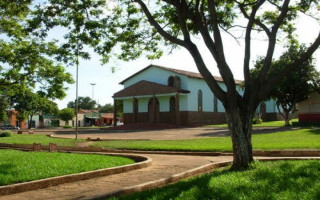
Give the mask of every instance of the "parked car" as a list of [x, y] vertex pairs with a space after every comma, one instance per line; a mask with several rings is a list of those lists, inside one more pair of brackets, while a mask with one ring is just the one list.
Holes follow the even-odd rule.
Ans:
[[11, 130], [15, 129], [19, 130], [20, 128], [20, 127], [9, 125], [4, 125], [0, 127], [1, 130]]
[[118, 125], [116, 126], [120, 126], [124, 125], [123, 122], [117, 122], [116, 124]]

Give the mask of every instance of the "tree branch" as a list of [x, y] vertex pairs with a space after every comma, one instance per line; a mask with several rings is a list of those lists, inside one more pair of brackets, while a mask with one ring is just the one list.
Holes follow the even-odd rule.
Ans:
[[272, 28], [272, 30], [271, 34], [269, 38], [269, 42], [267, 52], [265, 59], [265, 62], [260, 72], [259, 71], [258, 79], [261, 85], [264, 81], [265, 83], [266, 76], [271, 66], [272, 58], [273, 56], [276, 43], [276, 36], [278, 31], [281, 24], [284, 20], [288, 12], [288, 9], [290, 0], [285, 0], [284, 4], [283, 2], [282, 10], [276, 22]]
[[[265, 0], [259, 0], [252, 9], [247, 26], [245, 38], [245, 47], [244, 66], [244, 71], [245, 85], [250, 84], [251, 80], [250, 75], [250, 69], [249, 69], [251, 54], [251, 33], [254, 23], [256, 14], [258, 10], [265, 2]], [[243, 8], [242, 8], [243, 10], [245, 9]], [[248, 88], [247, 86], [246, 88]]]
[[145, 14], [149, 22], [157, 31], [162, 36], [166, 39], [173, 43], [177, 44], [181, 46], [186, 47], [186, 45], [185, 41], [179, 39], [171, 35], [164, 30], [156, 21], [145, 4], [142, 0], [132, 0], [135, 2], [139, 4], [142, 10]]
[[237, 94], [235, 82], [233, 75], [227, 63], [225, 58], [222, 40], [217, 19], [218, 19], [215, 6], [213, 0], [208, 0], [208, 2], [209, 12], [211, 16], [211, 20], [213, 31], [213, 35], [215, 43], [215, 47], [217, 54], [217, 65], [220, 73], [227, 87], [227, 90], [231, 92], [233, 94]]
[[257, 99], [263, 99], [265, 98], [267, 94], [269, 94], [273, 87], [275, 85], [281, 81], [284, 76], [289, 74], [296, 70], [305, 62], [306, 62], [319, 47], [320, 45], [320, 31], [317, 38], [314, 42], [301, 57], [295, 60], [292, 64], [288, 66], [283, 70], [278, 73], [277, 74], [277, 75], [272, 77], [264, 87], [260, 89], [259, 98]]

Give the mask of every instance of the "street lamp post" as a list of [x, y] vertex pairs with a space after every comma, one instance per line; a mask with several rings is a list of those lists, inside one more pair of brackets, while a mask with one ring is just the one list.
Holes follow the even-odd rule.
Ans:
[[[96, 83], [90, 83], [90, 84], [92, 87], [92, 101], [94, 98], [94, 85], [95, 87]], [[93, 106], [91, 111], [92, 113], [91, 123], [91, 126], [93, 126]]]

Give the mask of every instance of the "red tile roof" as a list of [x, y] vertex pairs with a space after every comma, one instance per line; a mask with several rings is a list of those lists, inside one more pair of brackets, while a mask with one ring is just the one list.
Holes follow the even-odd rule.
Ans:
[[[198, 73], [182, 70], [170, 68], [165, 67], [156, 65], [150, 65], [145, 68], [132, 75], [124, 80], [120, 82], [120, 84], [124, 84], [124, 82], [125, 82], [133, 77], [146, 70], [152, 67], [155, 67], [169, 71], [180, 74], [190, 77], [194, 78], [203, 79], [202, 75], [199, 73]], [[222, 77], [214, 76], [215, 79], [219, 82], [223, 82], [223, 81]], [[240, 80], [235, 80], [235, 83], [237, 84], [241, 84], [244, 82]]]
[[100, 117], [105, 118], [109, 118], [113, 119], [114, 116], [113, 113], [102, 113], [102, 116]]
[[174, 93], [189, 93], [189, 91], [176, 88], [176, 87], [169, 86], [156, 83], [143, 80], [142, 80], [114, 94], [113, 98], [122, 97], [138, 96], [149, 95], [163, 94]]

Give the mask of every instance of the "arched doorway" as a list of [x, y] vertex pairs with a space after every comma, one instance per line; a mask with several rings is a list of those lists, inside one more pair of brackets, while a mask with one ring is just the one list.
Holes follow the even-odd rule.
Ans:
[[149, 122], [153, 123], [155, 122], [159, 122], [160, 120], [160, 119], [159, 102], [157, 98], [155, 96], [154, 98], [150, 98], [149, 102], [148, 103], [148, 110]]

